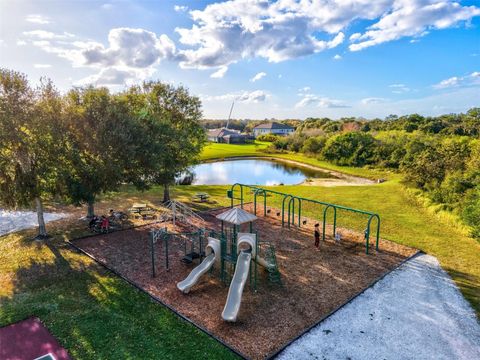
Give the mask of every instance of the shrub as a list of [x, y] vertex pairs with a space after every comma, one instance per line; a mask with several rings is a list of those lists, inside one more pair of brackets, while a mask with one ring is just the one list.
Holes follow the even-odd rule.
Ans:
[[339, 135], [332, 137], [327, 141], [322, 154], [325, 159], [333, 162], [339, 165], [350, 166], [362, 166], [373, 163], [374, 156], [376, 145], [376, 140], [370, 134], [361, 132], [351, 132]]
[[321, 152], [325, 146], [326, 142], [326, 138], [322, 136], [318, 136], [316, 137], [312, 137], [308, 138], [305, 140], [301, 149], [301, 152], [306, 153], [313, 154], [317, 154], [321, 153]]
[[279, 137], [273, 134], [262, 134], [257, 137], [256, 140], [260, 141], [269, 142], [274, 142], [279, 139]]

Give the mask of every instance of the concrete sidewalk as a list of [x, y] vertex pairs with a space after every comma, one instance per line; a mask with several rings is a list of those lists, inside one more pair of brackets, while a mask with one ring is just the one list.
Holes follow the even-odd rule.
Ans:
[[388, 359], [469, 359], [480, 359], [480, 325], [473, 310], [464, 298], [449, 276], [440, 266], [435, 257], [421, 254], [407, 262], [292, 344], [279, 355], [278, 359]]

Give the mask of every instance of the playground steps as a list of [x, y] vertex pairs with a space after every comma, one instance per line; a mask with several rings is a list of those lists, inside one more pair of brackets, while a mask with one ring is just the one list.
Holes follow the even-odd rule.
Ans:
[[270, 244], [266, 251], [266, 259], [268, 263], [272, 265], [268, 267], [267, 272], [268, 270], [268, 277], [270, 282], [276, 284], [282, 285], [281, 276], [280, 272], [279, 271], [275, 253], [275, 249], [273, 244]]

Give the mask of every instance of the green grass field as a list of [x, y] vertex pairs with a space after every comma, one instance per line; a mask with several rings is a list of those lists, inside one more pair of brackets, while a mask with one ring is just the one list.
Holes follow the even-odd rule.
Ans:
[[[33, 230], [24, 231], [0, 238], [0, 327], [33, 315], [39, 317], [75, 358], [82, 359], [227, 359], [236, 357], [217, 342], [151, 300], [120, 279], [110, 274], [88, 258], [74, 251], [63, 241], [87, 233], [79, 221], [73, 220], [47, 225], [53, 237], [47, 244], [32, 242]], [[391, 180], [375, 186], [337, 187], [289, 186], [276, 187], [281, 191], [379, 213], [382, 219], [381, 234], [384, 238], [415, 247], [437, 257], [475, 309], [480, 315], [480, 244], [466, 234], [465, 230], [452, 215], [435, 212], [419, 203], [419, 198], [401, 184], [399, 175], [361, 169], [339, 168], [351, 174], [372, 177], [386, 177]], [[143, 194], [126, 185], [119, 193], [107, 194], [97, 205], [100, 213], [110, 208], [127, 208], [132, 202], [145, 201], [157, 206], [161, 199], [162, 189], [155, 188]], [[198, 209], [229, 205], [226, 195], [227, 186], [184, 186], [173, 189], [171, 196], [188, 203], [195, 192], [208, 192], [211, 196], [212, 203], [191, 203]], [[261, 155], [266, 145], [234, 145], [215, 144], [207, 146], [202, 157], [208, 159], [231, 156], [244, 156]], [[282, 154], [281, 157], [338, 170], [338, 167], [298, 155]], [[364, 219], [349, 218], [341, 214], [338, 225], [362, 228]]]
[[262, 150], [268, 147], [269, 143], [263, 142], [256, 142], [252, 144], [241, 144], [243, 145], [228, 144], [210, 143], [206, 145], [201, 155], [202, 160], [216, 159], [239, 156], [257, 156], [262, 155]]

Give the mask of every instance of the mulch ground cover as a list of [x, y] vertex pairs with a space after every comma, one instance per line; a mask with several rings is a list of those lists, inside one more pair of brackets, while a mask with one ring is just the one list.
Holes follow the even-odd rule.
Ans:
[[[275, 353], [286, 344], [398, 265], [404, 260], [417, 252], [413, 249], [384, 240], [380, 240], [380, 251], [375, 251], [372, 245], [370, 255], [365, 254], [365, 243], [363, 235], [344, 229], [338, 229], [342, 235], [341, 241], [337, 242], [331, 237], [321, 244], [318, 250], [314, 247], [313, 230], [314, 221], [310, 220], [302, 227], [282, 228], [280, 218], [275, 216], [276, 211], [272, 211], [272, 216], [259, 217], [254, 226], [261, 241], [269, 241], [274, 245], [283, 285], [269, 283], [266, 271], [259, 265], [257, 293], [246, 284], [237, 323], [225, 323], [221, 317], [229, 288], [219, 280], [218, 269], [205, 276], [194, 286], [189, 294], [183, 294], [176, 287], [177, 282], [183, 280], [198, 263], [186, 264], [181, 261], [184, 254], [185, 237], [178, 236], [169, 243], [169, 271], [165, 267], [165, 247], [160, 241], [155, 245], [156, 267], [157, 277], [152, 277], [150, 242], [150, 229], [166, 225], [158, 224], [77, 240], [73, 243], [158, 298], [247, 357], [254, 359], [263, 359]], [[225, 210], [213, 210], [202, 214], [208, 228], [219, 230], [220, 223], [214, 217]], [[192, 227], [177, 222], [175, 230], [170, 222], [167, 226], [170, 231], [190, 231]], [[248, 224], [241, 230], [248, 233]]]

